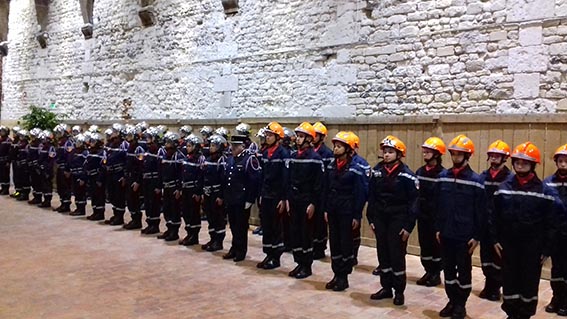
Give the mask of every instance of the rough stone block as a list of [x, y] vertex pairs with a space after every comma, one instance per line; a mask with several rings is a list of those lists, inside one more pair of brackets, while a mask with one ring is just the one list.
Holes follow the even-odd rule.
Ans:
[[447, 47], [442, 47], [437, 49], [437, 56], [450, 56], [454, 54], [454, 47], [452, 46], [445, 46]]
[[507, 22], [525, 21], [547, 18], [555, 17], [555, 0], [508, 0], [506, 4], [507, 16]]
[[511, 73], [534, 72], [542, 72], [547, 70], [548, 66], [548, 59], [546, 55], [546, 50], [541, 46], [534, 46], [530, 47], [519, 47], [513, 48], [509, 50], [508, 69]]
[[514, 75], [514, 98], [520, 98], [518, 99], [529, 98], [536, 98], [539, 96], [540, 82], [540, 73], [521, 73]]
[[448, 64], [440, 64], [436, 65], [429, 65], [428, 67], [428, 71], [429, 75], [442, 75], [449, 74], [450, 70], [450, 65]]
[[542, 27], [540, 26], [534, 26], [536, 27], [532, 27], [522, 28], [519, 32], [519, 41], [522, 46], [528, 46], [541, 45], [542, 43]]
[[221, 76], [215, 79], [214, 82], [214, 86], [213, 90], [216, 92], [238, 91], [238, 77], [234, 75], [229, 75], [231, 76]]

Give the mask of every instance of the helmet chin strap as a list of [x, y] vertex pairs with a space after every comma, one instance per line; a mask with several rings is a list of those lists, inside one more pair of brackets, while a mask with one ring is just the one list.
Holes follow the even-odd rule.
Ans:
[[463, 159], [461, 162], [457, 163], [458, 162], [453, 162], [453, 166], [456, 168], [460, 168], [464, 166], [467, 162], [467, 159]]

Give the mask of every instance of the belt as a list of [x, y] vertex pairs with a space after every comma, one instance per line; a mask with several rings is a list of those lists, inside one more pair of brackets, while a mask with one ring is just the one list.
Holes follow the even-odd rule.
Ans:
[[159, 173], [157, 172], [151, 172], [149, 173], [143, 173], [143, 179], [154, 179], [159, 177]]
[[167, 182], [164, 182], [163, 185], [164, 188], [172, 188], [176, 186], [177, 186], [177, 181], [171, 181]]
[[87, 175], [89, 176], [93, 176], [98, 174], [99, 173], [98, 169], [93, 169], [95, 170], [87, 170]]
[[8, 161], [9, 157], [10, 156], [1, 156], [0, 159], [0, 161]]
[[120, 172], [124, 170], [124, 167], [122, 166], [108, 166], [107, 169], [108, 172]]
[[82, 174], [84, 170], [82, 169], [84, 168], [71, 168], [70, 171], [71, 173], [76, 174]]
[[182, 187], [187, 188], [191, 188], [196, 186], [197, 182], [198, 181], [187, 181], [189, 182], [184, 182], [182, 183]]

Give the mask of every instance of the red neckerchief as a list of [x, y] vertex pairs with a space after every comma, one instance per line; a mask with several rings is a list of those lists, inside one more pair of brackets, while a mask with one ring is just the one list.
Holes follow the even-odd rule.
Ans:
[[397, 163], [394, 165], [390, 168], [389, 168], [385, 165], [384, 164], [384, 169], [386, 170], [388, 175], [391, 175], [393, 171], [394, 172], [397, 169], [400, 163]]
[[489, 170], [489, 173], [493, 180], [494, 179], [495, 179], [498, 174], [501, 170], [502, 169], [495, 169], [491, 167]]
[[346, 160], [348, 159], [337, 159], [336, 161], [337, 165], [337, 169], [340, 171], [343, 170], [343, 169], [346, 165], [348, 161]]
[[278, 147], [278, 144], [276, 143], [274, 143], [274, 145], [270, 147], [267, 147], [268, 157], [270, 159], [271, 159], [274, 153]]
[[452, 170], [453, 173], [455, 178], [466, 168], [466, 165], [461, 166], [463, 167], [457, 168], [453, 167]]
[[529, 174], [523, 177], [516, 175], [517, 180], [521, 187], [525, 185], [534, 178], [535, 174], [532, 172], [529, 173]]
[[323, 144], [324, 143], [320, 143], [318, 146], [314, 147], [314, 151], [317, 152], [318, 152], [318, 151]]
[[556, 180], [559, 182], [567, 182], [567, 173], [566, 175], [562, 175], [559, 171], [557, 171], [556, 176]]
[[426, 164], [425, 169], [427, 172], [428, 172], [436, 167], [438, 165], [432, 165]]
[[297, 158], [299, 158], [303, 155], [302, 154], [306, 152], [309, 148], [304, 148], [306, 149], [298, 149], [297, 154]]

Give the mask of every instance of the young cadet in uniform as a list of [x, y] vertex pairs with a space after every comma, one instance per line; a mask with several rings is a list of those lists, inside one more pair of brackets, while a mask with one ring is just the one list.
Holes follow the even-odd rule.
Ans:
[[282, 140], [282, 146], [287, 149], [289, 153], [290, 153], [296, 150], [296, 146], [295, 143], [296, 139], [296, 135], [294, 131], [286, 127], [283, 127], [284, 131], [284, 137]]
[[436, 203], [437, 195], [435, 192], [439, 175], [445, 169], [442, 165], [442, 157], [446, 152], [446, 146], [440, 138], [436, 137], [430, 137], [422, 145], [422, 152], [425, 165], [419, 168], [416, 173], [420, 183], [419, 196], [419, 209], [417, 221], [418, 231], [418, 235], [421, 257], [421, 263], [425, 270], [425, 274], [415, 282], [419, 285], [430, 287], [436, 286], [441, 283], [440, 273], [442, 269], [441, 249], [439, 243], [436, 238], [436, 231], [435, 222], [437, 214], [437, 208]]
[[146, 144], [146, 152], [144, 156], [142, 171], [142, 181], [143, 179], [142, 189], [144, 196], [144, 205], [145, 209], [147, 226], [141, 230], [141, 234], [150, 235], [155, 234], [160, 232], [159, 226], [160, 222], [160, 216], [162, 201], [162, 193], [159, 172], [160, 160], [160, 156], [158, 153], [160, 146], [161, 131], [154, 127], [150, 127], [143, 133]]
[[184, 156], [182, 152], [177, 148], [180, 137], [177, 133], [171, 132], [167, 132], [164, 137], [164, 143], [165, 153], [160, 163], [160, 173], [163, 191], [163, 211], [167, 230], [156, 238], [168, 241], [174, 241], [179, 239], [179, 229], [181, 225], [181, 178], [180, 174], [182, 170], [182, 163]]
[[[363, 183], [364, 181], [364, 203], [366, 203], [368, 199], [368, 191], [370, 175], [371, 167], [367, 161], [362, 156], [358, 154], [358, 151], [360, 143], [360, 138], [354, 133], [349, 131], [348, 133], [352, 134], [354, 142], [354, 148], [352, 158], [353, 168], [359, 170], [364, 176]], [[358, 254], [361, 243], [361, 224], [359, 223], [353, 230], [353, 243], [354, 257], [353, 264], [354, 266], [358, 265]], [[364, 204], [361, 210], [360, 214], [362, 217], [362, 211], [364, 208]]]
[[311, 124], [307, 122], [303, 122], [296, 129], [298, 151], [291, 155], [288, 166], [288, 185], [286, 206], [291, 215], [291, 226], [290, 224], [292, 247], [294, 260], [298, 265], [287, 275], [300, 279], [307, 278], [312, 274], [314, 217], [316, 206], [320, 201], [323, 173], [323, 163], [319, 154], [314, 151], [311, 144], [316, 135], [315, 130]]
[[[266, 142], [265, 127], [259, 129], [256, 135], [258, 138], [259, 146], [255, 143], [250, 147], [248, 151], [255, 154], [261, 163], [263, 159], [263, 153], [267, 146]], [[258, 216], [260, 221], [260, 225], [253, 230], [251, 234], [256, 235], [263, 236], [262, 219], [262, 208], [260, 204], [258, 204]], [[260, 198], [257, 199], [260, 200]]]
[[380, 300], [394, 297], [393, 301], [394, 305], [404, 305], [404, 292], [406, 285], [406, 263], [405, 258], [408, 238], [415, 225], [419, 183], [413, 172], [402, 162], [402, 158], [406, 156], [406, 145], [396, 137], [390, 135], [383, 139], [379, 146], [383, 153], [383, 161], [374, 167], [370, 181], [367, 217], [375, 234], [377, 242], [379, 263], [381, 267], [380, 280], [382, 289], [371, 295], [371, 299]]
[[257, 264], [257, 268], [269, 269], [273, 269], [280, 266], [280, 258], [284, 250], [284, 246], [282, 234], [282, 218], [285, 212], [285, 194], [287, 182], [287, 176], [286, 163], [290, 156], [288, 151], [279, 142], [284, 136], [284, 131], [282, 126], [276, 122], [271, 122], [265, 127], [266, 147], [263, 152], [262, 161], [262, 179], [260, 195], [260, 204], [262, 211], [262, 218], [261, 220], [263, 232], [262, 245], [263, 243], [263, 251], [266, 255], [263, 261]]
[[488, 160], [490, 167], [480, 175], [484, 182], [488, 212], [483, 218], [483, 230], [480, 242], [480, 254], [482, 270], [485, 277], [485, 285], [478, 297], [492, 301], [499, 301], [501, 296], [500, 289], [502, 285], [501, 266], [502, 268], [501, 259], [496, 254], [490, 234], [490, 230], [488, 226], [488, 219], [490, 214], [490, 208], [493, 207], [492, 202], [494, 198], [494, 193], [498, 190], [498, 186], [510, 176], [511, 172], [505, 164], [507, 159], [510, 155], [510, 147], [504, 142], [500, 140], [495, 140], [489, 147], [487, 151]]
[[76, 207], [74, 211], [69, 213], [70, 216], [82, 216], [86, 214], [85, 208], [87, 203], [86, 191], [88, 180], [87, 175], [84, 168], [88, 153], [86, 148], [87, 144], [87, 138], [84, 134], [79, 134], [74, 137], [74, 146], [71, 158], [66, 168], [66, 174], [70, 175], [70, 178], [72, 182], [72, 190]]
[[[562, 214], [559, 215], [558, 225], [562, 226], [558, 230], [551, 253], [551, 259], [552, 263], [550, 284], [553, 292], [553, 296], [551, 302], [546, 306], [545, 311], [549, 313], [556, 313], [560, 316], [567, 316], [567, 253], [567, 228], [565, 215], [566, 211], [564, 209]], [[556, 189], [563, 206], [567, 208], [567, 143], [557, 148], [552, 159], [555, 161], [557, 169], [554, 174], [546, 178], [543, 182], [549, 187]]]
[[208, 155], [203, 165], [204, 174], [203, 181], [203, 198], [202, 203], [203, 211], [206, 215], [208, 220], [208, 230], [210, 237], [210, 241], [201, 246], [202, 249], [211, 252], [223, 249], [223, 241], [225, 237], [226, 227], [226, 217], [224, 209], [223, 194], [222, 186], [223, 182], [226, 159], [224, 152], [227, 146], [227, 142], [224, 137], [214, 134], [209, 139], [209, 146]]
[[29, 132], [23, 129], [18, 131], [18, 140], [17, 153], [13, 162], [13, 175], [14, 183], [16, 191], [20, 193], [16, 196], [16, 200], [21, 201], [29, 201], [29, 194], [31, 189], [30, 184], [30, 178], [28, 166], [27, 162], [28, 152], [28, 148]]
[[[328, 226], [324, 218], [321, 204], [316, 204], [316, 209], [314, 219], [314, 228], [313, 259], [321, 259], [325, 257], [325, 253], [328, 237]], [[312, 142], [313, 144], [314, 151], [319, 154], [323, 162], [324, 168], [328, 166], [333, 159], [333, 151], [325, 145], [324, 141], [328, 133], [327, 127], [320, 122], [313, 123], [313, 128], [315, 129], [316, 135]]]
[[517, 146], [511, 154], [512, 164], [515, 174], [499, 185], [498, 191], [494, 195], [494, 206], [491, 216], [491, 232], [497, 254], [502, 257], [503, 297], [502, 308], [510, 318], [529, 318], [536, 313], [538, 298], [538, 291], [542, 266], [551, 251], [555, 229], [556, 214], [561, 206], [556, 190], [544, 184], [536, 175], [535, 168], [540, 161], [540, 150], [530, 142], [526, 142]]
[[71, 183], [70, 175], [65, 173], [67, 170], [67, 166], [73, 153], [73, 145], [70, 138], [71, 130], [66, 124], [58, 124], [54, 129], [54, 134], [57, 141], [56, 157], [55, 162], [57, 166], [56, 177], [57, 192], [60, 199], [61, 205], [53, 210], [62, 213], [70, 212], [71, 198]]
[[484, 185], [481, 177], [472, 170], [468, 163], [470, 158], [474, 153], [474, 144], [466, 135], [458, 135], [448, 145], [453, 167], [442, 172], [439, 176], [437, 195], [438, 213], [436, 222], [437, 238], [441, 245], [444, 268], [445, 291], [449, 299], [449, 303], [438, 313], [442, 317], [450, 317], [454, 319], [463, 319], [466, 315], [466, 303], [472, 288], [471, 280], [472, 274], [472, 255], [480, 239], [482, 232], [482, 220], [486, 213], [486, 205]]
[[106, 158], [106, 153], [103, 146], [103, 139], [101, 133], [96, 132], [90, 133], [89, 142], [89, 151], [85, 163], [84, 168], [88, 181], [88, 188], [91, 199], [91, 204], [93, 213], [87, 217], [88, 220], [95, 221], [104, 220], [105, 216], [105, 205], [106, 201], [105, 182], [105, 174], [103, 170], [103, 164]]
[[228, 218], [232, 234], [232, 245], [228, 252], [223, 257], [223, 259], [232, 259], [236, 262], [244, 260], [247, 252], [247, 235], [249, 226], [250, 210], [251, 207], [258, 197], [258, 187], [261, 180], [261, 167], [259, 162], [255, 155], [246, 151], [245, 144], [247, 137], [242, 135], [233, 135], [231, 138], [231, 147], [232, 155], [227, 158], [224, 185], [224, 202], [228, 214]]
[[203, 194], [203, 173], [202, 166], [205, 161], [205, 157], [201, 154], [201, 146], [204, 140], [199, 136], [191, 134], [185, 139], [186, 157], [182, 164], [182, 173], [181, 177], [182, 191], [182, 213], [185, 224], [185, 229], [188, 235], [178, 243], [181, 245], [188, 246], [199, 244], [199, 234], [201, 227], [201, 220], [200, 211], [201, 197]]
[[41, 144], [38, 157], [38, 166], [40, 173], [41, 189], [44, 201], [37, 206], [41, 208], [51, 208], [51, 204], [53, 188], [53, 171], [55, 162], [56, 152], [53, 142], [54, 137], [52, 132], [48, 130], [45, 130], [40, 134]]
[[10, 132], [9, 128], [5, 126], [0, 126], [0, 184], [1, 188], [0, 191], [0, 195], [9, 195], [10, 181], [10, 162], [9, 158], [12, 141], [9, 136]]
[[33, 128], [30, 132], [30, 142], [28, 146], [27, 158], [27, 162], [30, 181], [32, 189], [32, 199], [28, 201], [28, 204], [33, 205], [37, 205], [42, 202], [41, 181], [41, 172], [39, 171], [38, 162], [40, 143], [39, 135], [41, 134], [42, 130], [38, 128]]
[[18, 126], [14, 126], [11, 131], [13, 135], [11, 141], [8, 153], [8, 159], [9, 163], [8, 166], [12, 168], [12, 177], [14, 184], [14, 192], [8, 194], [12, 198], [16, 198], [19, 194], [21, 190], [21, 186], [17, 185], [15, 177], [16, 173], [14, 169], [15, 165], [15, 160], [16, 160], [19, 148], [19, 141], [20, 137], [18, 133], [22, 128]]
[[342, 291], [349, 287], [348, 276], [352, 271], [354, 259], [353, 230], [359, 227], [362, 212], [365, 201], [365, 181], [366, 177], [363, 172], [354, 166], [358, 165], [352, 160], [356, 143], [353, 133], [341, 131], [332, 139], [334, 160], [330, 163], [326, 169], [324, 183], [324, 198], [323, 203], [324, 217], [329, 226], [329, 242], [331, 253], [331, 265], [334, 275], [325, 287], [334, 291]]
[[105, 220], [105, 224], [114, 225], [123, 225], [126, 203], [126, 181], [124, 169], [126, 165], [127, 151], [129, 146], [127, 142], [123, 140], [124, 128], [120, 123], [114, 123], [112, 126], [108, 143], [106, 158], [104, 167], [106, 171], [106, 176], [109, 200], [112, 205], [113, 215], [107, 220]]
[[141, 130], [139, 126], [127, 125], [125, 127], [125, 139], [128, 144], [128, 147], [126, 151], [125, 168], [124, 169], [125, 183], [126, 203], [131, 217], [131, 221], [122, 227], [127, 230], [142, 229], [142, 218], [141, 205], [142, 201], [141, 197], [143, 180], [142, 175], [144, 154], [146, 151], [139, 142], [140, 138]]

